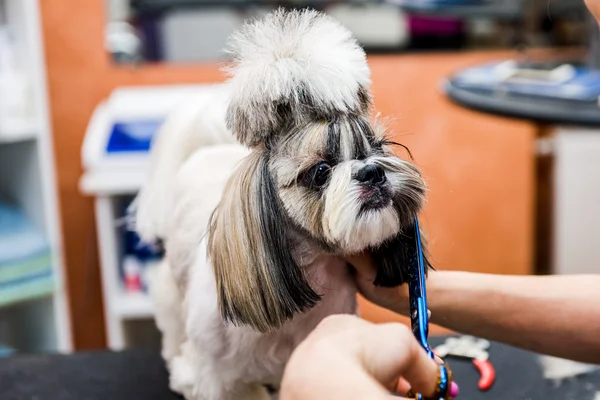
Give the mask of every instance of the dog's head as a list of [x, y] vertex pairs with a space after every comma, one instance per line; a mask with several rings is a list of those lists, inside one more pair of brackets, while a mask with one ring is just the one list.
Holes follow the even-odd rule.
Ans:
[[278, 11], [259, 21], [248, 24], [233, 37], [232, 96], [227, 115], [228, 126], [240, 142], [251, 147], [252, 152], [237, 169], [229, 181], [220, 204], [213, 216], [209, 233], [209, 253], [214, 265], [221, 312], [226, 320], [249, 325], [263, 332], [278, 327], [296, 314], [314, 306], [320, 300], [292, 256], [293, 243], [290, 231], [328, 253], [343, 255], [370, 250], [379, 268], [375, 283], [382, 286], [398, 286], [408, 279], [408, 259], [414, 252], [414, 220], [424, 204], [426, 187], [419, 171], [413, 164], [395, 155], [383, 128], [371, 115], [370, 75], [364, 52], [346, 29], [329, 17], [313, 11]]

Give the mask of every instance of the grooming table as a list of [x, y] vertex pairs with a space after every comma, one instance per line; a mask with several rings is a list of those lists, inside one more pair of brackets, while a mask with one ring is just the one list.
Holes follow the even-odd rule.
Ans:
[[575, 63], [547, 62], [517, 63], [516, 71], [525, 67], [549, 73], [555, 68], [569, 64], [573, 69], [572, 76], [567, 75], [562, 82], [560, 78], [549, 79], [552, 76], [514, 80], [505, 80], [502, 73], [507, 69], [498, 69], [507, 62], [495, 62], [465, 69], [448, 78], [444, 83], [443, 89], [448, 98], [458, 104], [471, 109], [487, 113], [530, 120], [544, 123], [592, 126], [600, 126], [600, 108], [599, 104], [600, 88], [600, 72]]
[[[28, 355], [0, 358], [0, 399], [6, 400], [176, 400], [181, 398], [169, 391], [167, 373], [157, 351], [129, 350], [121, 352], [89, 352], [70, 355]], [[600, 390], [600, 371], [595, 372], [557, 384], [543, 379], [542, 372], [537, 362], [536, 355], [493, 342], [489, 350], [490, 358], [496, 370], [496, 382], [488, 392], [480, 392], [477, 387], [478, 374], [471, 362], [459, 360], [449, 361], [461, 391], [459, 399], [472, 400], [563, 400], [567, 399], [584, 400], [595, 400], [596, 393]], [[443, 338], [432, 337], [430, 341], [433, 346], [441, 343]]]

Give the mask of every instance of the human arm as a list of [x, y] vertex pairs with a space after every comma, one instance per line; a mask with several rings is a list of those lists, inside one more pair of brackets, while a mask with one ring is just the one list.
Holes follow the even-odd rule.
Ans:
[[353, 316], [331, 316], [324, 320], [295, 351], [286, 367], [279, 396], [281, 400], [320, 400], [352, 399], [391, 400], [390, 391], [396, 388], [401, 376], [405, 393], [411, 385], [416, 392], [430, 394], [435, 390], [438, 366], [430, 359], [409, 330], [404, 325], [396, 323], [376, 325]]
[[455, 330], [520, 347], [536, 352], [584, 362], [600, 363], [600, 276], [589, 275], [571, 276], [512, 276], [459, 272], [440, 272], [432, 272], [428, 285], [428, 299], [432, 313], [432, 322]]
[[[517, 276], [445, 271], [431, 271], [427, 280], [427, 292], [428, 306], [431, 311], [431, 322], [455, 331], [509, 344], [536, 352], [584, 362], [600, 363], [600, 275]], [[369, 258], [363, 256], [350, 260], [357, 269], [357, 283], [364, 296], [377, 304], [404, 315], [408, 315], [408, 292], [405, 286], [393, 289], [377, 288], [372, 285], [374, 269]]]

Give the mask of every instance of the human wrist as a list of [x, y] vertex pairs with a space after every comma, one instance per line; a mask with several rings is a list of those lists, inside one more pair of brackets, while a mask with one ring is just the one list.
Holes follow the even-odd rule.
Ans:
[[[405, 316], [410, 316], [410, 305], [409, 286], [408, 282], [400, 286], [392, 289], [388, 292], [384, 302], [378, 301], [378, 304], [398, 314]], [[438, 287], [437, 280], [438, 282], [437, 275], [440, 273], [436, 271], [429, 271], [426, 282], [428, 300], [435, 296], [435, 293]]]
[[393, 292], [394, 294], [387, 305], [386, 308], [398, 314], [405, 316], [410, 316], [409, 287], [408, 282], [398, 287], [394, 288]]
[[433, 323], [438, 323], [443, 317], [446, 311], [445, 308], [446, 300], [445, 298], [447, 286], [445, 284], [448, 272], [446, 271], [434, 271], [432, 270], [427, 273], [425, 292], [426, 290], [427, 302], [427, 306], [429, 314], [429, 321]]
[[481, 279], [479, 274], [469, 272], [455, 271], [437, 271], [429, 275], [427, 282], [427, 293], [428, 307], [431, 312], [430, 322], [451, 329], [456, 329], [455, 324], [459, 321], [463, 321], [465, 315], [471, 312], [474, 306], [477, 302], [482, 300], [482, 293], [487, 292], [486, 281]]

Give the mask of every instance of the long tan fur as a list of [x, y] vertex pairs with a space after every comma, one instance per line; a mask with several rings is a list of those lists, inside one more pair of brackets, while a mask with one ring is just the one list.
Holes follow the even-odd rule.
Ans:
[[241, 164], [228, 182], [221, 202], [213, 214], [209, 230], [208, 243], [208, 252], [214, 268], [219, 303], [222, 315], [231, 322], [247, 324], [260, 331], [265, 332], [278, 327], [298, 312], [317, 303], [318, 297], [312, 290], [304, 278], [303, 273], [293, 260], [289, 251], [285, 230], [281, 224], [285, 221], [277, 196], [269, 191], [275, 191], [268, 170], [268, 161], [265, 154], [255, 150]]

